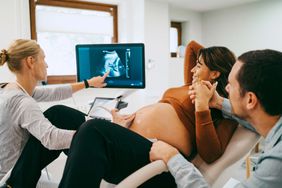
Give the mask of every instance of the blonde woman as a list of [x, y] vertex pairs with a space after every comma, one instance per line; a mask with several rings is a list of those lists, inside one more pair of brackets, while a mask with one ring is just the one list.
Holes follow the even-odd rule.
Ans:
[[71, 97], [73, 93], [88, 86], [101, 87], [105, 86], [104, 81], [107, 75], [92, 78], [87, 81], [83, 82], [65, 85], [54, 88], [35, 87], [39, 81], [46, 80], [47, 72], [47, 66], [44, 52], [36, 41], [20, 39], [13, 42], [7, 50], [2, 50], [0, 54], [0, 67], [6, 63], [8, 67], [16, 76], [16, 82], [6, 83], [0, 85], [0, 180], [12, 167], [13, 170], [6, 186], [17, 187], [26, 187], [30, 188], [35, 187], [40, 176], [41, 169], [57, 158], [62, 150], [67, 151], [74, 135], [77, 129], [85, 120], [84, 114], [74, 109], [64, 106], [54, 106], [43, 113], [37, 103], [37, 101], [53, 101], [65, 99]]

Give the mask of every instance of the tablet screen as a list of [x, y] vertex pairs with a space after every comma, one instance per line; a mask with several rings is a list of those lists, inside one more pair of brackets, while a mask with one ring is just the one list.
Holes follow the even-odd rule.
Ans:
[[88, 116], [92, 118], [106, 119], [111, 120], [112, 116], [111, 114], [111, 110], [117, 108], [118, 101], [114, 98], [96, 97], [92, 103], [90, 108], [87, 114], [87, 116]]

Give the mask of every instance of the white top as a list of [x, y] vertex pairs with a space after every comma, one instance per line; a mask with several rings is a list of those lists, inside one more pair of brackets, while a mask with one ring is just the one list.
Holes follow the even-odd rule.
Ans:
[[55, 88], [41, 87], [37, 87], [34, 92], [32, 97], [28, 95], [24, 89], [19, 85], [15, 83], [9, 85], [13, 87], [5, 88], [0, 88], [0, 179], [14, 166], [22, 151], [28, 139], [30, 134], [37, 138], [46, 148], [55, 150], [58, 149], [64, 149], [69, 148], [73, 135], [75, 131], [59, 129], [52, 125], [49, 120], [45, 118], [37, 102], [42, 101], [54, 101], [68, 98], [72, 96], [72, 89], [70, 85], [65, 85]]

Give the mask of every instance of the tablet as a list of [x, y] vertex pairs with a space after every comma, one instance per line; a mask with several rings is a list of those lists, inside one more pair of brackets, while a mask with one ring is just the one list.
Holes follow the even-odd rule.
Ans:
[[88, 117], [96, 119], [101, 119], [110, 120], [112, 119], [111, 110], [117, 108], [118, 102], [115, 98], [114, 98], [96, 97], [93, 102], [92, 102], [89, 110], [87, 114]]

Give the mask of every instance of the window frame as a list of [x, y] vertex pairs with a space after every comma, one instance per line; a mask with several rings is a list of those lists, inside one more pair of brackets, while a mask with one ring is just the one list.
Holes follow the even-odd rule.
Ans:
[[[178, 35], [178, 46], [180, 46], [182, 41], [182, 23], [180, 22], [171, 21], [170, 28], [176, 28]], [[170, 55], [171, 53], [171, 57], [177, 57], [177, 53], [175, 52], [171, 52]]]
[[[36, 23], [36, 5], [52, 6], [70, 8], [76, 8], [81, 9], [98, 11], [102, 11], [110, 13], [113, 17], [113, 34], [112, 43], [117, 43], [118, 41], [118, 7], [117, 5], [98, 3], [81, 0], [29, 0], [30, 16], [30, 21], [31, 39], [36, 40], [37, 40]], [[47, 76], [47, 83], [50, 84], [54, 84], [73, 83], [77, 81], [76, 79], [76, 75], [53, 75], [51, 76]]]

